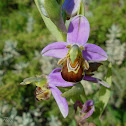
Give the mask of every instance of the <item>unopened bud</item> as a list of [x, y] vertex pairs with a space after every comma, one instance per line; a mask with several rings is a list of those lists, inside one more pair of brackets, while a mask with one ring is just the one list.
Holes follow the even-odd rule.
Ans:
[[62, 6], [62, 10], [66, 13], [67, 17], [71, 17], [76, 15], [78, 10], [79, 10], [81, 2], [81, 0], [65, 0]]

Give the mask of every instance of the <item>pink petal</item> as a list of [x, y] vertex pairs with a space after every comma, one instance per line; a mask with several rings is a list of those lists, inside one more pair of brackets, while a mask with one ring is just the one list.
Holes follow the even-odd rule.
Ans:
[[83, 52], [83, 57], [88, 61], [103, 61], [107, 60], [107, 55], [105, 51], [100, 47], [94, 44], [87, 43], [84, 47], [85, 47], [85, 50]]
[[67, 40], [68, 44], [75, 44], [75, 43], [79, 45], [84, 45], [87, 41], [89, 37], [90, 27], [88, 20], [87, 21], [86, 17], [78, 15], [79, 16], [74, 17], [71, 21], [69, 27], [67, 35]]
[[52, 43], [48, 45], [42, 50], [41, 54], [43, 54], [50, 50], [57, 49], [64, 49], [66, 47], [67, 43], [65, 42], [56, 42]]
[[64, 118], [66, 118], [68, 114], [69, 110], [67, 102], [65, 98], [63, 97], [61, 97], [62, 92], [56, 87], [52, 87], [50, 88], [53, 96], [56, 101], [57, 104]]
[[59, 70], [59, 68], [55, 70], [53, 70], [54, 72], [51, 72], [48, 77], [49, 83], [55, 86], [60, 87], [67, 87], [75, 85], [77, 83], [68, 82], [63, 79], [61, 75], [61, 72], [55, 72], [55, 71]]
[[68, 49], [66, 48], [62, 49], [53, 49], [48, 51], [43, 54], [43, 56], [47, 56], [59, 58], [63, 58], [67, 56]]

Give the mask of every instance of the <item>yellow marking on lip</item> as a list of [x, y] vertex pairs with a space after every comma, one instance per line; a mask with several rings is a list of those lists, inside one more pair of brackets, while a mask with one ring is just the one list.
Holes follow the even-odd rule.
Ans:
[[89, 68], [89, 64], [87, 60], [84, 60], [84, 64], [83, 62], [85, 70], [88, 70]]
[[[67, 64], [68, 72], [69, 72], [73, 71], [76, 75], [77, 74], [79, 69], [80, 69], [80, 66], [78, 62], [77, 64], [74, 68], [72, 67], [71, 66], [69, 59], [67, 59]], [[76, 71], [76, 69], [77, 69], [77, 70]]]

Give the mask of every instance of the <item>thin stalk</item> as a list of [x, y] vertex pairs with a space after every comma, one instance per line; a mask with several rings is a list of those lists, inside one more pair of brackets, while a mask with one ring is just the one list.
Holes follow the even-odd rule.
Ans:
[[84, 16], [85, 16], [85, 9], [83, 1], [81, 1], [81, 8], [80, 6], [81, 10], [80, 8], [80, 14]]

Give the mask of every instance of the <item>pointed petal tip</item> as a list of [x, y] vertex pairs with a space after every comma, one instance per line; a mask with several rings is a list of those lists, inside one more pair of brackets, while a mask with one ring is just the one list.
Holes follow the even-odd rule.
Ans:
[[67, 99], [61, 96], [62, 92], [56, 87], [54, 86], [50, 88], [53, 96], [62, 114], [64, 118], [66, 118], [68, 114], [69, 110], [68, 105], [66, 100]]
[[27, 85], [23, 82], [21, 82], [20, 85]]
[[109, 59], [108, 58], [108, 56], [107, 53], [105, 57], [107, 58], [105, 60]]
[[100, 79], [93, 77], [89, 76], [85, 76], [83, 79], [87, 81], [100, 84], [104, 86], [105, 87], [110, 88], [110, 87], [107, 82], [104, 81]]
[[62, 58], [66, 57], [68, 50], [69, 49], [66, 48], [62, 49], [54, 49], [47, 51], [46, 52], [41, 55], [43, 56], [48, 56], [58, 58]]
[[42, 49], [41, 54], [43, 57], [44, 55], [44, 53]]
[[63, 117], [66, 118], [68, 115], [68, 113], [64, 112], [66, 113], [62, 112]]
[[103, 54], [104, 58], [105, 56], [104, 61], [108, 59], [108, 57], [107, 53], [103, 50], [104, 52], [104, 56]]
[[104, 81], [100, 79], [96, 78], [97, 83], [98, 83], [102, 85], [107, 88], [111, 88], [110, 87], [107, 82]]

